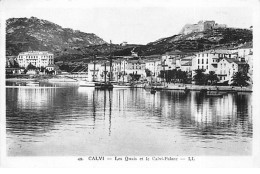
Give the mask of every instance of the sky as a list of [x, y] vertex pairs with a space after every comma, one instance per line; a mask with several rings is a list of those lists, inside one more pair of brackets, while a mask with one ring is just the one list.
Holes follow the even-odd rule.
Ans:
[[5, 19], [11, 18], [28, 17], [32, 16], [53, 22], [65, 28], [70, 28], [88, 33], [94, 33], [106, 41], [112, 40], [113, 43], [121, 43], [125, 41], [129, 43], [140, 44], [146, 44], [164, 37], [168, 37], [179, 33], [183, 26], [188, 23], [192, 24], [202, 20], [214, 20], [220, 24], [226, 24], [230, 27], [247, 28], [253, 25], [253, 16], [254, 6], [256, 1], [252, 0], [206, 0], [196, 0], [196, 2], [191, 0], [83, 0], [2, 0], [4, 10], [3, 15]]

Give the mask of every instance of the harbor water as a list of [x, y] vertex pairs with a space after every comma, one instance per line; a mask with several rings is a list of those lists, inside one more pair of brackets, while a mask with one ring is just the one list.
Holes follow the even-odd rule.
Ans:
[[[141, 89], [127, 89], [99, 90], [89, 87], [80, 87], [76, 84], [53, 84], [41, 83], [39, 88], [6, 88], [6, 116], [7, 150], [8, 156], [78, 156], [89, 155], [120, 156], [165, 155], [169, 156], [176, 155], [184, 156], [188, 155], [205, 156], [252, 155], [252, 108], [251, 104], [252, 93], [229, 93], [221, 97], [207, 97], [195, 91], [185, 93], [181, 90], [158, 91], [152, 95], [149, 90]], [[42, 86], [47, 86], [55, 88], [46, 88]]]

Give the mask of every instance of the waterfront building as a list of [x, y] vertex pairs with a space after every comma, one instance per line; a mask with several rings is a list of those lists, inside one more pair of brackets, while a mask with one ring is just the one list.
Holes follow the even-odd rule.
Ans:
[[45, 51], [30, 51], [26, 52], [20, 52], [17, 58], [18, 63], [20, 67], [25, 67], [25, 68], [30, 64], [31, 64], [37, 67], [45, 67], [51, 64], [54, 64], [54, 55], [52, 53]]
[[235, 73], [240, 71], [247, 72], [247, 64], [246, 62], [242, 62], [235, 59], [229, 58], [222, 58], [218, 63], [218, 67], [216, 73], [218, 76], [220, 80], [220, 82], [223, 82], [228, 81], [228, 84], [231, 84], [232, 82], [232, 78]]
[[252, 53], [248, 53], [250, 54], [245, 56], [245, 61], [248, 65], [249, 67], [248, 74], [251, 78], [252, 80], [253, 70], [253, 52], [250, 52]]
[[128, 60], [127, 63], [126, 73], [129, 75], [133, 74], [138, 75], [142, 78], [145, 77], [146, 77], [145, 68], [146, 68], [145, 65], [146, 65], [144, 61], [139, 58], [140, 59], [134, 60]]
[[158, 76], [160, 72], [161, 68], [161, 56], [159, 55], [155, 55], [151, 56], [146, 56], [144, 62], [145, 60], [145, 69], [147, 69], [151, 71], [151, 75], [156, 76]]
[[49, 72], [53, 71], [55, 75], [58, 74], [62, 73], [61, 72], [58, 66], [54, 64], [49, 64], [51, 65], [46, 66], [46, 70], [50, 71]]
[[249, 43], [245, 43], [245, 44], [241, 46], [236, 49], [238, 54], [238, 57], [243, 57], [244, 58], [248, 55], [253, 52], [253, 49], [252, 42], [247, 42]]
[[180, 66], [180, 70], [186, 72], [191, 73], [192, 71], [192, 61], [189, 61], [184, 63]]
[[218, 67], [218, 63], [221, 59], [225, 58], [229, 58], [234, 59], [237, 57], [237, 54], [232, 52], [228, 50], [207, 50], [209, 51], [205, 51], [197, 53], [195, 57], [192, 60], [192, 76], [196, 75], [195, 74], [194, 70], [199, 69], [204, 69], [207, 74], [211, 71], [212, 71], [216, 72]]

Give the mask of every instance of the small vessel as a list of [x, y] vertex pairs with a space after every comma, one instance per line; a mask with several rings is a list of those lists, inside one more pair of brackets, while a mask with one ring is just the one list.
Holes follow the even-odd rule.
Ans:
[[223, 97], [224, 93], [219, 93], [218, 91], [216, 92], [208, 92], [206, 93], [206, 97]]
[[153, 88], [155, 87], [152, 87], [150, 92], [151, 94], [155, 94], [156, 92], [157, 91]]
[[100, 89], [113, 89], [113, 85], [109, 82], [101, 82], [99, 83], [95, 83], [95, 88]]
[[113, 83], [113, 88], [131, 88], [131, 84], [129, 83], [115, 83], [114, 85]]
[[184, 90], [185, 93], [189, 93], [190, 92], [190, 88], [189, 90], [186, 86]]
[[205, 89], [201, 89], [200, 92], [201, 93], [206, 93], [208, 90], [204, 88]]
[[77, 80], [69, 78], [51, 78], [53, 79], [48, 79], [48, 82], [77, 82]]
[[80, 81], [79, 84], [80, 87], [95, 87], [95, 85], [97, 82], [84, 81]]
[[30, 82], [26, 82], [26, 86], [39, 86], [39, 82], [35, 81], [28, 81]]

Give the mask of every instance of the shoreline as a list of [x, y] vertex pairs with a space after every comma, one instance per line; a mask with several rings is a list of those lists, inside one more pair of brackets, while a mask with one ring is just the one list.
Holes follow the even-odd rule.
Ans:
[[[202, 85], [184, 84], [173, 84], [169, 83], [171, 84], [166, 84], [166, 87], [162, 86], [159, 86], [157, 87], [161, 89], [159, 90], [185, 90], [185, 88], [186, 88], [192, 91], [199, 91], [203, 89], [210, 91], [216, 91], [235, 92], [253, 92], [252, 87], [247, 87], [229, 86], [212, 86]], [[14, 82], [31, 81], [36, 81], [34, 80], [43, 81], [48, 81], [48, 79], [41, 79], [33, 78], [29, 79], [21, 78], [8, 78], [10, 79], [6, 79], [6, 81]], [[144, 88], [145, 85], [143, 84], [135, 84], [133, 88]], [[63, 83], [70, 83], [72, 82], [68, 82], [64, 81]], [[55, 83], [57, 82], [52, 82]]]

